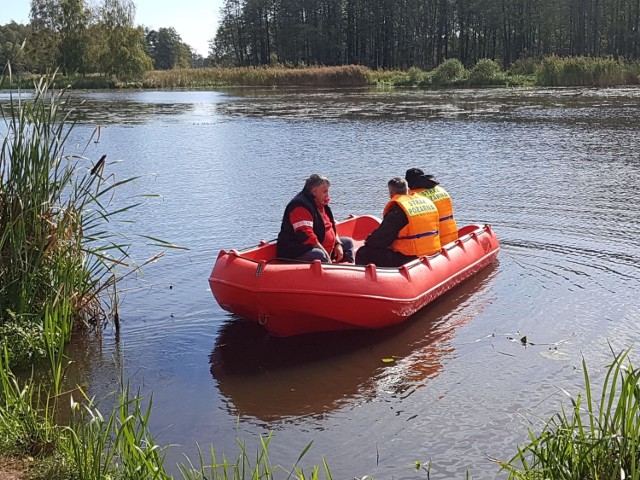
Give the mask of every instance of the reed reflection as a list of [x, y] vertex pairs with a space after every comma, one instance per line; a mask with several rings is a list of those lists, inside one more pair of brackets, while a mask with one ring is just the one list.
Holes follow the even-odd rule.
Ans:
[[230, 414], [240, 416], [246, 421], [252, 418], [265, 422], [290, 421], [300, 417], [321, 417], [343, 407], [371, 401], [381, 394], [404, 395], [424, 386], [439, 373], [454, 350], [451, 341], [457, 329], [477, 316], [489, 302], [487, 292], [489, 283], [497, 268], [497, 262], [493, 262], [490, 266], [434, 302], [403, 325], [375, 331], [369, 330], [325, 333], [284, 338], [270, 337], [262, 327], [230, 315], [219, 334], [210, 357], [210, 369]]

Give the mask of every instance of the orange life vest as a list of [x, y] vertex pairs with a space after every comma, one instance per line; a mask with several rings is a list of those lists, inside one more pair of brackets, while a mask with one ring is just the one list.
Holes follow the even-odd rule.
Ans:
[[438, 226], [439, 222], [438, 210], [432, 201], [421, 195], [410, 194], [408, 195], [396, 195], [389, 201], [384, 210], [385, 215], [395, 204], [402, 208], [408, 219], [408, 224], [399, 232], [397, 240], [393, 242], [390, 248], [405, 255], [416, 256], [432, 255], [441, 249]]
[[410, 191], [428, 198], [436, 205], [439, 215], [439, 220], [440, 240], [442, 245], [452, 242], [458, 238], [458, 230], [456, 222], [453, 215], [453, 209], [450, 195], [441, 187], [438, 185], [429, 189], [417, 189]]

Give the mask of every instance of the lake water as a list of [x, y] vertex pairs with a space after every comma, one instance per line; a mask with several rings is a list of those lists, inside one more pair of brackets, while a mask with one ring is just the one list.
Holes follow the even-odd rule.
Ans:
[[[72, 350], [72, 381], [83, 383], [99, 398], [116, 388], [121, 368], [145, 397], [154, 392], [151, 428], [160, 444], [170, 445], [166, 464], [173, 465], [186, 454], [196, 461], [196, 443], [235, 459], [239, 437], [253, 453], [260, 435], [274, 433], [269, 449], [272, 462], [290, 468], [309, 441], [314, 443], [302, 462], [306, 470], [326, 457], [334, 478], [418, 479], [428, 477], [414, 468], [415, 461], [433, 461], [431, 479], [465, 478], [467, 469], [474, 479], [503, 478], [491, 457], [507, 460], [516, 452], [516, 445], [568, 400], [562, 389], [576, 395], [583, 386], [582, 358], [586, 359], [593, 383], [599, 386], [610, 354], [630, 346], [638, 339], [640, 267], [640, 89], [502, 89], [423, 92], [419, 90], [273, 90], [73, 93], [73, 98], [86, 101], [67, 153], [83, 151], [93, 129], [100, 125], [100, 143], [89, 142], [85, 155], [95, 161], [103, 154], [116, 163], [107, 168], [119, 178], [141, 176], [119, 192], [116, 201], [126, 205], [136, 194], [157, 193], [127, 217], [136, 221], [112, 226], [128, 234], [138, 260], [153, 256], [159, 248], [142, 245], [135, 232], [161, 238], [189, 248], [169, 251], [121, 294], [122, 331], [118, 339], [108, 327], [101, 341], [75, 339]], [[243, 248], [277, 236], [283, 208], [311, 172], [323, 173], [331, 179], [332, 206], [337, 218], [366, 213], [380, 215], [387, 199], [386, 181], [415, 166], [435, 175], [452, 196], [458, 224], [490, 222], [503, 246], [496, 263], [444, 296], [400, 327], [378, 332], [355, 332], [286, 339], [268, 338], [260, 328], [243, 323], [218, 307], [206, 282], [219, 249]]]

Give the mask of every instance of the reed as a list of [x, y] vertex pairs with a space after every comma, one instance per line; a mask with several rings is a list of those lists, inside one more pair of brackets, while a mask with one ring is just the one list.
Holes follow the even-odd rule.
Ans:
[[555, 415], [538, 434], [529, 431], [530, 443], [518, 448], [518, 453], [509, 461], [501, 464], [511, 479], [531, 480], [536, 479], [599, 479], [603, 480], [640, 479], [640, 370], [634, 368], [628, 357], [629, 350], [614, 355], [606, 374], [599, 402], [595, 400], [586, 364], [583, 359], [585, 391], [575, 398], [571, 397], [571, 408]]
[[54, 406], [42, 388], [36, 387], [33, 377], [23, 383], [16, 377], [8, 366], [9, 354], [5, 344], [0, 353], [0, 450], [3, 454], [32, 455], [51, 454], [56, 447], [58, 438], [56, 426], [53, 421]]
[[71, 400], [71, 420], [69, 426], [65, 428], [61, 449], [71, 461], [72, 469], [76, 478], [97, 480], [107, 478], [148, 479], [170, 479], [164, 468], [164, 457], [162, 451], [149, 431], [148, 424], [152, 408], [151, 399], [146, 407], [142, 406], [143, 398], [139, 395], [131, 396], [129, 386], [120, 381], [121, 387], [113, 409], [108, 417], [103, 416], [98, 407], [82, 390], [78, 390], [81, 396], [80, 401]]
[[367, 85], [368, 79], [368, 68], [359, 66], [353, 66], [288, 68], [279, 66], [275, 67], [217, 68], [189, 69], [181, 69], [161, 71], [153, 71], [146, 74], [142, 84], [143, 88], [164, 89], [169, 88], [196, 88], [222, 86], [290, 86], [313, 87], [354, 87]]
[[114, 216], [122, 214], [135, 205], [115, 209], [112, 202], [115, 189], [134, 178], [116, 181], [114, 176], [104, 174], [107, 167], [105, 157], [94, 163], [83, 157], [65, 154], [64, 145], [74, 125], [72, 108], [64, 90], [54, 91], [52, 77], [37, 81], [31, 98], [10, 92], [9, 102], [1, 107], [2, 141], [0, 152], [0, 335], [10, 346], [9, 365], [26, 365], [41, 357], [53, 358], [70, 338], [73, 331], [85, 325], [98, 325], [108, 318], [113, 305], [113, 292], [118, 276], [115, 269], [130, 263], [126, 245], [107, 226]]
[[537, 84], [543, 86], [583, 86], [606, 87], [638, 82], [637, 77], [634, 81], [633, 75], [628, 74], [633, 65], [611, 58], [589, 57], [564, 57], [550, 56], [543, 59], [536, 71]]

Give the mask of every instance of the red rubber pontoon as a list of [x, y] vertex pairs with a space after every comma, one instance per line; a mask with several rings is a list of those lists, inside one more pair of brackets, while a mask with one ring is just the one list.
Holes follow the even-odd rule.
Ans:
[[[483, 268], [496, 258], [500, 248], [498, 239], [489, 225], [468, 225], [459, 230], [459, 239], [443, 247], [439, 253], [418, 259], [398, 268], [386, 268], [345, 264], [300, 263], [276, 259], [276, 241], [262, 242], [258, 246], [240, 251], [220, 251], [209, 279], [210, 288], [216, 300], [223, 309], [262, 325], [274, 336], [289, 336], [317, 332], [353, 329], [377, 329], [401, 323], [436, 298]], [[367, 215], [352, 217], [337, 224], [338, 235], [352, 237], [357, 248], [380, 223], [379, 219]]]

